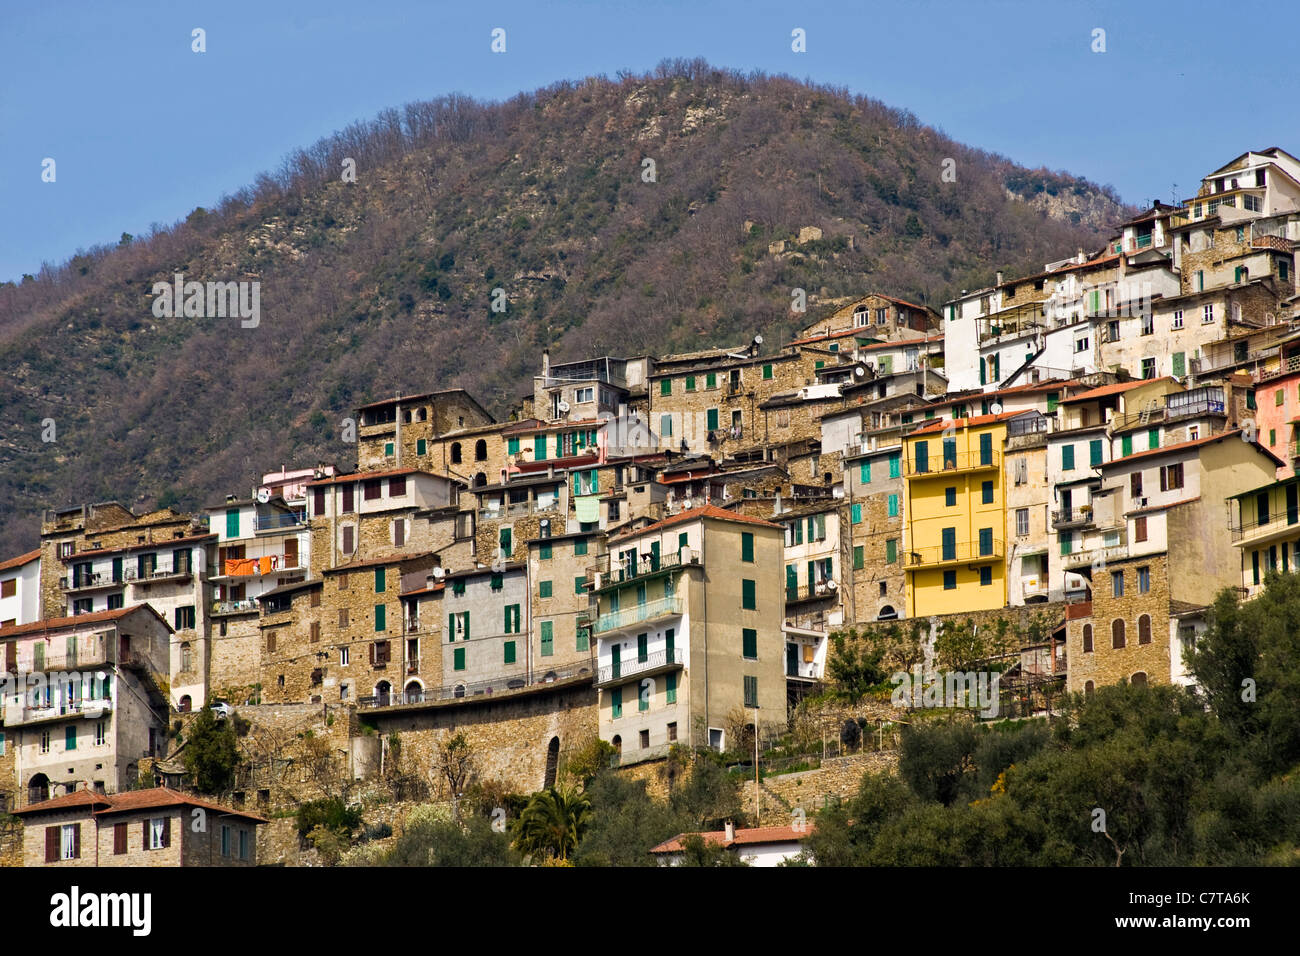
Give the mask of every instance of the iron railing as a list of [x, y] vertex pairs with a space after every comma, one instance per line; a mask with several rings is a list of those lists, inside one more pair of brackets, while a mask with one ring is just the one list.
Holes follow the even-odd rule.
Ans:
[[594, 677], [596, 669], [594, 658], [587, 658], [575, 663], [529, 675], [525, 672], [474, 682], [462, 682], [457, 684], [406, 690], [395, 690], [385, 695], [374, 695], [358, 698], [358, 707], [371, 709], [504, 695], [575, 678]]
[[684, 598], [680, 595], [673, 595], [631, 607], [601, 614], [594, 623], [594, 633], [597, 635], [633, 626], [659, 617], [683, 614], [685, 607]]
[[655, 669], [673, 666], [683, 666], [685, 656], [680, 648], [665, 648], [664, 650], [648, 653], [644, 658], [638, 657], [633, 659], [610, 664], [599, 669], [596, 683], [600, 685], [614, 681], [627, 679]]

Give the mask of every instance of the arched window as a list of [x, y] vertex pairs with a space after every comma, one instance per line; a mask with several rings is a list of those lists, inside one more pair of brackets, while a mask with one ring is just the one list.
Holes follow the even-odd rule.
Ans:
[[192, 707], [192, 699], [190, 695], [184, 695], [180, 698], [178, 710], [182, 713], [187, 713], [191, 711]]
[[1085, 683], [1084, 688], [1084, 692], [1086, 696], [1091, 696], [1095, 690], [1095, 686], [1094, 682], [1090, 680]]
[[378, 706], [387, 706], [390, 700], [391, 686], [389, 682], [385, 681], [381, 681], [376, 685], [375, 692], [376, 702]]
[[428, 409], [425, 407], [420, 407], [417, 411], [417, 420], [421, 422], [426, 421], [428, 416]]
[[457, 684], [454, 689], [453, 694], [455, 698], [464, 698], [467, 690], [463, 684]]
[[1130, 680], [1132, 686], [1147, 686], [1147, 676], [1145, 672], [1138, 672], [1133, 674]]
[[418, 680], [410, 680], [405, 688], [405, 698], [407, 703], [418, 703], [422, 701], [423, 695], [423, 688]]
[[1150, 644], [1152, 640], [1151, 627], [1151, 620], [1149, 615], [1143, 614], [1138, 618], [1139, 645]]
[[49, 799], [49, 790], [50, 784], [47, 776], [42, 773], [38, 773], [32, 777], [29, 783], [28, 794], [28, 803], [37, 803]]
[[1120, 649], [1124, 648], [1126, 643], [1125, 632], [1125, 622], [1121, 619], [1115, 619], [1112, 623], [1112, 645], [1113, 649]]
[[450, 454], [450, 461], [454, 464], [460, 464], [462, 459], [461, 446], [459, 442], [456, 442], [451, 445]]
[[475, 461], [487, 461], [487, 442], [483, 439], [476, 440], [475, 449]]
[[[481, 471], [475, 474], [472, 480], [472, 487], [481, 487], [487, 484], [486, 474]], [[505, 479], [503, 475], [503, 482]]]
[[558, 737], [552, 737], [548, 747], [544, 782], [543, 789], [548, 789], [554, 786], [557, 778], [560, 743]]
[[878, 620], [892, 620], [897, 618], [897, 610], [890, 605], [884, 605], [880, 610], [878, 616]]
[[1093, 644], [1093, 629], [1091, 624], [1085, 624], [1082, 631], [1083, 653], [1092, 653], [1094, 649]]
[[616, 755], [621, 756], [622, 748], [622, 744], [621, 735], [615, 735], [612, 740], [611, 743], [614, 748]]

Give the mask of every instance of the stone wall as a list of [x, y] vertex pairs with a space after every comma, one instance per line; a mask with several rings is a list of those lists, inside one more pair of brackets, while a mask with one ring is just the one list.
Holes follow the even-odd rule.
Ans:
[[[1067, 628], [1067, 691], [1084, 692], [1089, 682], [1096, 686], [1115, 684], [1140, 672], [1152, 683], [1168, 683], [1170, 679], [1170, 613], [1167, 556], [1160, 553], [1123, 562], [1108, 562], [1105, 567], [1093, 572], [1092, 616], [1069, 620]], [[1137, 570], [1140, 566], [1150, 570], [1150, 592], [1142, 593], [1138, 590]], [[1150, 644], [1141, 644], [1139, 638], [1139, 617], [1150, 616]], [[1117, 620], [1124, 624], [1124, 648], [1113, 648], [1113, 626]], [[1124, 595], [1114, 598], [1111, 572], [1122, 573], [1124, 581]], [[1085, 626], [1092, 626], [1093, 652], [1085, 652], [1083, 639]]]

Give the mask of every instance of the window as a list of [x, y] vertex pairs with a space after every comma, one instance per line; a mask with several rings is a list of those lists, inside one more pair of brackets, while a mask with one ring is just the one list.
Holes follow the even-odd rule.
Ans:
[[1061, 451], [1062, 471], [1072, 470], [1074, 467], [1074, 449], [1073, 445], [1063, 445]]
[[888, 517], [899, 517], [899, 494], [890, 494], [888, 497]]
[[945, 507], [956, 507], [956, 487], [947, 487], [945, 490]]
[[758, 707], [757, 677], [751, 676], [744, 676], [744, 706], [748, 708], [754, 708]]
[[76, 750], [77, 744], [77, 731], [75, 726], [69, 726], [65, 728], [65, 750], [70, 751]]
[[860, 570], [864, 568], [864, 546], [854, 546], [853, 551], [853, 569]]
[[1184, 321], [1183, 314], [1183, 310], [1174, 310], [1171, 321], [1171, 328], [1174, 330], [1182, 329]]
[[982, 482], [982, 504], [992, 504], [994, 501], [994, 494], [993, 483], [990, 479]]
[[696, 380], [694, 375], [688, 375], [685, 379], [685, 391], [690, 392], [694, 391], [696, 387]]
[[742, 656], [746, 659], [757, 660], [757, 630], [746, 628], [742, 630]]
[[1137, 576], [1138, 592], [1144, 594], [1150, 592], [1150, 571], [1149, 567], [1141, 567], [1137, 569]]
[[956, 527], [941, 528], [941, 556], [942, 560], [955, 560], [956, 556]]
[[1156, 359], [1153, 357], [1142, 358], [1141, 366], [1143, 379], [1150, 379], [1155, 377], [1156, 371]]
[[521, 605], [517, 604], [504, 606], [504, 634], [515, 634], [520, 633]]
[[[674, 721], [667, 724], [667, 741], [674, 742], [678, 739], [677, 730], [677, 722]], [[668, 677], [669, 681], [674, 681], [673, 688], [674, 700], [669, 702], [675, 702], [675, 675], [670, 674]]]
[[350, 651], [349, 647], [345, 646], [339, 649], [339, 662], [340, 666], [347, 666], [350, 662]]
[[672, 414], [663, 414], [661, 417], [660, 431], [661, 437], [672, 437], [673, 433]]
[[611, 689], [611, 715], [613, 719], [619, 719], [622, 715], [622, 687]]
[[1089, 347], [1089, 337], [1083, 337], [1075, 340], [1075, 352], [1080, 353], [1088, 351]]
[[1125, 624], [1123, 620], [1119, 619], [1115, 619], [1112, 623], [1112, 649], [1123, 649], [1126, 643], [1125, 632]]
[[1029, 533], [1029, 508], [1021, 508], [1016, 510], [1016, 532], [1018, 536], [1027, 536]]
[[1134, 538], [1136, 542], [1144, 542], [1148, 540], [1147, 521], [1147, 516], [1139, 516], [1134, 519]]
[[861, 503], [855, 503], [851, 505], [851, 524], [859, 524], [862, 520], [862, 507]]
[[174, 621], [176, 630], [195, 629], [195, 607], [191, 605], [174, 608]]
[[719, 409], [715, 408], [711, 408], [706, 410], [706, 428], [710, 431], [717, 431], [719, 428]]
[[377, 604], [374, 608], [374, 631], [379, 632], [386, 630], [386, 606], [383, 604]]
[[886, 540], [885, 544], [886, 548], [886, 564], [893, 564], [897, 562], [898, 543], [898, 539], [891, 538]]
[[867, 484], [871, 482], [871, 473], [870, 462], [866, 461], [861, 463], [859, 467], [859, 482], [863, 484]]
[[503, 645], [504, 650], [503, 659], [503, 664], [512, 664], [516, 662], [516, 641], [506, 641]]
[[672, 393], [671, 379], [666, 378], [660, 381], [660, 392], [661, 396], [670, 396]]
[[462, 671], [466, 669], [466, 648], [455, 648], [453, 652], [453, 671]]
[[756, 581], [749, 579], [742, 579], [742, 609], [756, 609]]
[[585, 578], [582, 576], [575, 576], [574, 583], [574, 591], [575, 595], [579, 595], [585, 593]]
[[50, 752], [51, 742], [50, 730], [44, 730], [41, 734], [39, 746], [39, 752], [42, 754], [47, 754]]
[[773, 379], [773, 366], [770, 364], [765, 364], [762, 368], [762, 376], [764, 380], [769, 380]]
[[1093, 629], [1091, 624], [1084, 624], [1082, 631], [1083, 653], [1092, 653], [1094, 649], [1093, 646]]
[[1184, 471], [1182, 462], [1160, 468], [1161, 486], [1161, 491], [1179, 489], [1184, 486]]
[[[1203, 324], [1209, 324], [1214, 322], [1214, 304], [1206, 304], [1203, 309]], [[1198, 273], [1198, 276], [1202, 276], [1202, 273]]]
[[901, 477], [901, 455], [896, 454], [889, 457], [889, 478], [895, 478]]
[[1133, 453], [1133, 440], [1132, 435], [1124, 435], [1121, 439], [1121, 453], [1123, 457], [1127, 457]]
[[170, 818], [150, 818], [144, 824], [147, 848], [153, 850], [165, 848], [170, 845]]
[[470, 624], [469, 611], [449, 614], [448, 623], [448, 643], [453, 642], [458, 638], [462, 640], [469, 640], [470, 634]]
[[1112, 589], [1112, 597], [1121, 597], [1124, 593], [1124, 576], [1122, 571], [1116, 571], [1111, 573]]
[[542, 580], [539, 585], [539, 596], [543, 598], [548, 598], [552, 597], [552, 580]]
[[943, 571], [943, 588], [946, 590], [956, 589], [956, 572], [952, 570]]
[[1150, 335], [1154, 333], [1154, 315], [1146, 315], [1141, 317], [1141, 335]]
[[586, 539], [580, 539], [574, 542], [574, 548], [573, 552], [575, 556], [583, 556], [588, 554], [588, 543]]
[[981, 556], [991, 556], [993, 553], [994, 542], [992, 528], [984, 528], [979, 530], [979, 552]]
[[1149, 615], [1143, 614], [1138, 619], [1138, 639], [1139, 645], [1150, 644], [1152, 640], [1151, 631], [1151, 619]]
[[754, 563], [754, 537], [752, 533], [748, 532], [742, 532], [741, 537], [741, 562]]
[[1089, 456], [1090, 466], [1094, 468], [1100, 466], [1103, 462], [1103, 443], [1101, 439], [1096, 439], [1089, 442]]

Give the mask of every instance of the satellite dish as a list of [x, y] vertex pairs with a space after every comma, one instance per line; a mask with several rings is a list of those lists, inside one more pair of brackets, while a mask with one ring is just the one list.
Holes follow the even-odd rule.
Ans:
[[693, 507], [693, 503], [692, 499], [688, 498], [683, 501], [683, 506], [685, 509], [689, 509]]
[[271, 497], [270, 489], [262, 488], [258, 490], [256, 498], [259, 503], [264, 504], [268, 503]]
[[994, 415], [998, 415], [1002, 413], [1003, 407], [1001, 403], [995, 402], [990, 407], [990, 413]]
[[432, 572], [435, 579], [442, 579], [446, 573], [446, 571], [443, 567], [439, 566], [435, 566]]
[[865, 369], [861, 366], [857, 366], [854, 373], [858, 377], [863, 377], [865, 374]]
[[837, 589], [838, 585], [836, 581], [832, 579], [826, 581], [826, 585], [827, 589], [833, 591]]
[[562, 414], [567, 414], [570, 409], [569, 403], [566, 401], [560, 401], [557, 405], [558, 411]]

